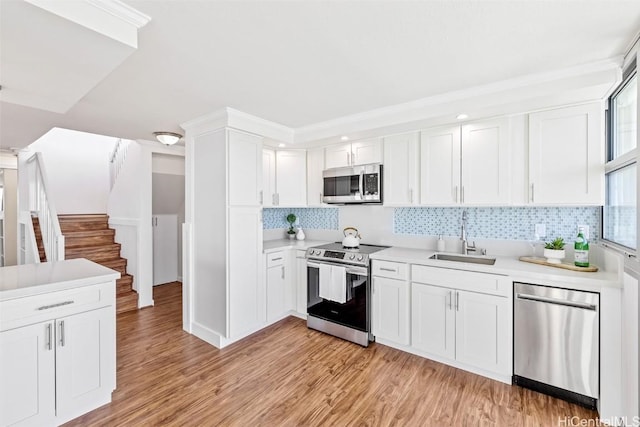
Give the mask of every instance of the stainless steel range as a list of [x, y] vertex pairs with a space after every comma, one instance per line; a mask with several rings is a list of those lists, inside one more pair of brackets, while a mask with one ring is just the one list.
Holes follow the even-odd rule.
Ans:
[[370, 332], [370, 300], [371, 296], [369, 267], [370, 263], [369, 255], [388, 247], [382, 246], [361, 244], [356, 248], [344, 248], [340, 242], [326, 245], [309, 248], [306, 253], [307, 263], [307, 284], [308, 288], [307, 301], [307, 323], [308, 327], [351, 341], [366, 347], [373, 338]]

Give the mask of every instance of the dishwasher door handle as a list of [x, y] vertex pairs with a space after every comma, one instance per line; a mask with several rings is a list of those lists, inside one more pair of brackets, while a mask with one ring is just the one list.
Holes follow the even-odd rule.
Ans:
[[594, 311], [597, 309], [597, 305], [587, 303], [583, 303], [552, 298], [540, 296], [532, 295], [517, 293], [516, 296], [517, 299], [526, 300], [537, 302], [546, 303], [565, 306], [569, 307], [585, 309]]

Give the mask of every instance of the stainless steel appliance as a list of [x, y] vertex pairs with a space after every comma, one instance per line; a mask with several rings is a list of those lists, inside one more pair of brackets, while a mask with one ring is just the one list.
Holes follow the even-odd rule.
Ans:
[[[387, 248], [386, 246], [367, 245], [363, 244], [356, 248], [344, 248], [340, 242], [321, 246], [309, 248], [306, 253], [307, 263], [307, 327], [314, 329], [348, 340], [366, 347], [373, 338], [370, 332], [370, 302], [371, 294], [370, 283], [369, 254]], [[337, 290], [338, 295], [331, 299], [327, 298], [322, 288], [328, 285], [324, 282], [332, 279], [344, 285]], [[336, 277], [336, 272], [344, 276]]]
[[529, 388], [595, 409], [599, 395], [599, 294], [595, 293], [520, 283], [515, 283], [514, 316], [514, 383]]
[[382, 165], [376, 163], [350, 167], [328, 169], [323, 171], [323, 202], [330, 204], [352, 204], [375, 203], [382, 203]]

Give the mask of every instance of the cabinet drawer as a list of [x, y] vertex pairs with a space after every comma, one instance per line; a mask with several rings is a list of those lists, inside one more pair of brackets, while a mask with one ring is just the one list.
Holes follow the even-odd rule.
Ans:
[[392, 262], [388, 261], [374, 260], [372, 263], [372, 275], [375, 276], [390, 278], [402, 280], [407, 280], [408, 276], [408, 265], [403, 263]]
[[0, 302], [0, 331], [61, 317], [80, 312], [107, 306], [115, 306], [115, 286], [114, 282], [87, 286], [9, 300]]
[[275, 252], [267, 254], [267, 268], [276, 266], [283, 265], [285, 255], [283, 251], [278, 251], [280, 252]]
[[421, 283], [476, 292], [498, 295], [509, 296], [511, 288], [511, 282], [507, 276], [503, 276], [491, 274], [441, 268], [418, 265], [412, 265], [411, 273], [413, 282]]

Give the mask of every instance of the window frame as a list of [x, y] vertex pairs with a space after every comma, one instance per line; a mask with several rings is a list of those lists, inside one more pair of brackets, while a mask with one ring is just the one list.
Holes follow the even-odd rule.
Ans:
[[[616, 97], [624, 90], [635, 76], [637, 85], [640, 77], [637, 72], [636, 60], [625, 70], [622, 81], [611, 94], [608, 98], [606, 116], [606, 161], [604, 169], [604, 179], [606, 180], [608, 175], [612, 173], [634, 164], [636, 165], [636, 214], [638, 211], [638, 194], [640, 191], [640, 174], [638, 170], [638, 156], [639, 150], [638, 145], [639, 141], [640, 123], [639, 117], [636, 117], [636, 147], [628, 152], [621, 155], [616, 158], [612, 158], [614, 150], [615, 118], [615, 112], [613, 107], [613, 103]], [[622, 252], [626, 255], [636, 257], [639, 248], [640, 238], [638, 235], [638, 231], [640, 224], [636, 223], [636, 249], [632, 248], [615, 241], [607, 239], [605, 235], [606, 223], [605, 209], [607, 206], [605, 201], [605, 205], [601, 208], [601, 235], [605, 245]], [[640, 96], [636, 96], [636, 108], [640, 114]], [[608, 193], [605, 193], [605, 199], [608, 200]], [[605, 186], [605, 192], [608, 192], [608, 186]]]

